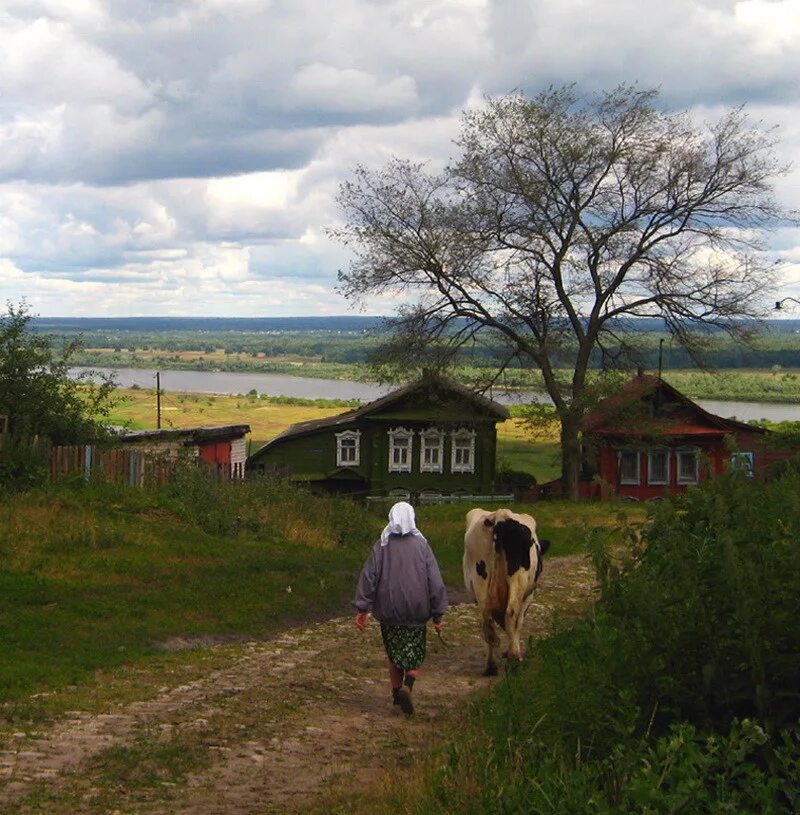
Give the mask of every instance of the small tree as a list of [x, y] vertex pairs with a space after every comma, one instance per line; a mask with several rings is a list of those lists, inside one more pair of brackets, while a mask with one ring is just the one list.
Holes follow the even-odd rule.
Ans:
[[783, 170], [773, 155], [773, 136], [751, 127], [742, 109], [731, 110], [716, 123], [700, 127], [685, 113], [667, 113], [655, 107], [657, 93], [624, 86], [589, 99], [579, 98], [571, 88], [548, 90], [531, 99], [518, 94], [488, 100], [484, 108], [464, 114], [457, 159], [441, 173], [429, 173], [423, 165], [395, 159], [378, 171], [357, 167], [354, 179], [341, 185], [338, 198], [345, 224], [330, 231], [354, 252], [349, 268], [340, 272], [341, 290], [351, 301], [387, 291], [410, 303], [400, 310], [387, 356], [402, 369], [448, 363], [456, 350], [480, 338], [505, 352], [499, 370], [512, 363], [539, 368], [561, 423], [562, 469], [570, 496], [578, 496], [581, 421], [593, 398], [587, 374], [593, 358], [604, 368], [631, 365], [636, 344], [635, 317], [659, 317], [677, 342], [698, 361], [710, 330], [721, 330], [742, 341], [750, 338], [773, 280], [772, 269], [760, 258], [764, 230], [788, 217], [773, 197], [772, 182]]
[[86, 376], [74, 378], [69, 375], [70, 358], [80, 348], [80, 341], [72, 341], [57, 355], [48, 337], [31, 332], [29, 324], [32, 317], [24, 302], [18, 306], [8, 303], [6, 314], [0, 316], [0, 415], [8, 415], [11, 432], [17, 437], [34, 436], [45, 437], [58, 444], [83, 442], [106, 435], [100, 420], [107, 415], [112, 403], [113, 381], [108, 378], [94, 383]]

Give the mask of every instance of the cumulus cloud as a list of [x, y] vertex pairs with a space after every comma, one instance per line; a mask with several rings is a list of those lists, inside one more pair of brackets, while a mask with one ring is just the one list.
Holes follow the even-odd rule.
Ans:
[[[378, 166], [395, 153], [440, 166], [452, 153], [461, 110], [479, 104], [483, 95], [575, 82], [590, 91], [628, 81], [661, 88], [663, 103], [711, 117], [727, 106], [748, 102], [756, 117], [779, 125], [779, 151], [790, 161], [800, 147], [800, 110], [795, 88], [800, 62], [800, 0], [677, 0], [671, 3], [627, 0], [602, 6], [583, 0], [341, 0], [332, 12], [315, 0], [6, 0], [0, 25], [0, 298], [26, 297], [42, 314], [278, 314], [341, 313], [347, 307], [334, 292], [336, 271], [347, 262], [343, 249], [324, 238], [324, 227], [338, 217], [332, 200], [338, 184], [357, 161]], [[775, 254], [785, 260], [787, 295], [800, 288], [800, 233], [788, 227], [774, 237]], [[796, 169], [776, 185], [786, 203], [800, 208]], [[388, 313], [394, 304], [376, 300], [370, 307]]]

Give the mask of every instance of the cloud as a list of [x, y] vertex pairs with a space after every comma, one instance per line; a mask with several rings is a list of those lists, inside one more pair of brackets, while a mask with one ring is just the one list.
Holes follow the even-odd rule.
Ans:
[[[345, 251], [324, 238], [324, 227], [338, 217], [333, 200], [337, 186], [357, 162], [378, 166], [396, 153], [440, 167], [454, 151], [461, 110], [479, 104], [483, 95], [576, 82], [589, 91], [628, 81], [661, 88], [663, 104], [712, 118], [727, 106], [748, 102], [755, 118], [779, 125], [779, 152], [789, 160], [800, 147], [800, 108], [795, 87], [800, 65], [800, 0], [676, 0], [672, 3], [626, 0], [601, 6], [584, 0], [339, 0], [333, 12], [314, 0], [5, 0], [0, 25], [0, 296], [28, 296], [41, 313], [304, 314], [346, 310], [334, 292], [337, 269], [346, 263]], [[786, 260], [786, 281], [800, 280], [797, 230], [785, 229], [775, 236], [774, 251]], [[775, 187], [786, 203], [800, 208], [796, 169]], [[377, 301], [369, 306], [391, 312], [392, 302]]]

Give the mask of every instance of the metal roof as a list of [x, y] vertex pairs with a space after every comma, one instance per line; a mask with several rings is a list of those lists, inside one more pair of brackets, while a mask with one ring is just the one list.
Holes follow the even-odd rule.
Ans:
[[181, 441], [188, 444], [210, 441], [232, 439], [241, 437], [250, 432], [250, 426], [246, 424], [230, 425], [162, 429], [126, 431], [118, 438], [123, 443], [149, 442], [160, 441]]

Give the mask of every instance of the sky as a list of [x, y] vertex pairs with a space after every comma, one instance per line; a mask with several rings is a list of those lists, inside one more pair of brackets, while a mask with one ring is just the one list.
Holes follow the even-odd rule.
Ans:
[[[278, 316], [347, 314], [350, 306], [336, 292], [336, 272], [347, 264], [346, 250], [326, 237], [325, 227], [336, 223], [335, 191], [357, 162], [378, 168], [394, 155], [441, 163], [453, 154], [461, 113], [488, 96], [519, 90], [531, 94], [549, 86], [574, 83], [586, 93], [628, 82], [661, 89], [661, 104], [712, 120], [728, 107], [745, 103], [752, 118], [778, 127], [779, 155], [794, 166], [775, 186], [782, 204], [800, 210], [800, 0], [608, 0], [222, 0], [0, 0], [0, 303], [24, 299], [41, 316]], [[800, 228], [782, 228], [770, 236], [770, 251], [782, 262], [779, 295], [800, 297]], [[369, 313], [391, 313], [390, 298], [368, 302]]]

